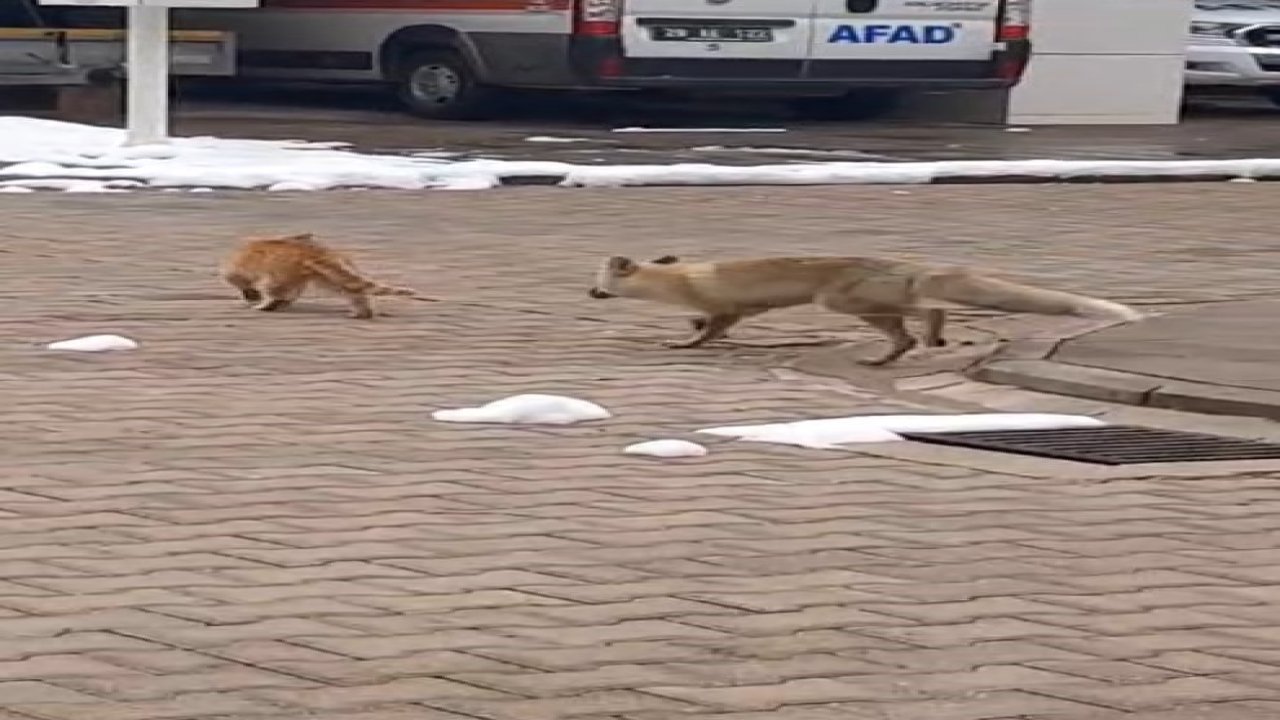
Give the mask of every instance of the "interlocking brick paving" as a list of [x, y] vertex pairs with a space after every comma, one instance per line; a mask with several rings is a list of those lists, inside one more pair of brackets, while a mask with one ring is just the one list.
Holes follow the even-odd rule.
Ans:
[[[920, 407], [897, 396], [772, 371], [781, 352], [767, 342], [873, 338], [843, 319], [804, 310], [763, 319], [738, 333], [740, 344], [695, 351], [662, 350], [656, 341], [685, 331], [683, 318], [649, 305], [585, 299], [596, 261], [606, 254], [892, 253], [966, 261], [1084, 291], [1143, 302], [1197, 302], [1277, 293], [1272, 189], [1238, 184], [1204, 186], [837, 188], [437, 193], [46, 195], [1, 198], [0, 470], [0, 719], [667, 720], [689, 716], [731, 720], [1247, 720], [1280, 714], [1280, 589], [1275, 568], [1277, 481], [1266, 473], [1110, 479], [989, 471], [843, 452], [716, 442], [709, 457], [668, 463], [619, 455], [625, 443], [721, 424]], [[212, 275], [217, 259], [239, 233], [312, 230], [356, 250], [371, 274], [415, 285], [440, 302], [383, 301], [389, 316], [367, 323], [345, 319], [341, 301], [319, 298], [274, 316], [245, 311]], [[617, 413], [610, 422], [554, 429], [447, 425], [430, 421], [430, 411], [533, 390], [589, 397]], [[107, 355], [48, 354], [37, 343], [89, 332], [122, 332], [144, 343], [138, 352]]]

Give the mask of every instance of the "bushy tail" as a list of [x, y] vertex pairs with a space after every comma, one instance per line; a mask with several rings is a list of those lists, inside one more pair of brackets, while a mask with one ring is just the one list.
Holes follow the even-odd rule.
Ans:
[[308, 268], [339, 290], [350, 293], [360, 293], [379, 296], [414, 296], [418, 294], [413, 289], [383, 285], [363, 276], [347, 264], [339, 260], [331, 258], [319, 258], [306, 261]]
[[1067, 315], [1128, 321], [1141, 319], [1144, 315], [1135, 309], [1119, 303], [1070, 293], [1039, 288], [1007, 281], [965, 273], [942, 273], [926, 277], [916, 289], [923, 296], [969, 306], [1012, 312], [1051, 315]]

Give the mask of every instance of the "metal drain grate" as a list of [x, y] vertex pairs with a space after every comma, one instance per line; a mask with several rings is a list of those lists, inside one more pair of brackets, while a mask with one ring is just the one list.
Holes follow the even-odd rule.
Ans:
[[1119, 425], [1049, 430], [1028, 430], [928, 433], [902, 433], [904, 437], [921, 442], [1107, 465], [1154, 463], [1280, 459], [1280, 444], [1205, 434], [1132, 426]]

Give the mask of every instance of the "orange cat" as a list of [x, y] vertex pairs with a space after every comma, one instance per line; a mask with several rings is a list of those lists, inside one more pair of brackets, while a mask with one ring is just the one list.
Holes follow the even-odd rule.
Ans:
[[312, 232], [298, 235], [269, 238], [250, 238], [225, 262], [221, 275], [226, 282], [240, 291], [245, 300], [259, 311], [274, 311], [290, 306], [312, 283], [346, 296], [352, 306], [352, 318], [367, 319], [374, 317], [370, 297], [380, 295], [413, 296], [415, 292], [411, 289], [385, 286], [364, 277], [344, 255], [315, 241]]

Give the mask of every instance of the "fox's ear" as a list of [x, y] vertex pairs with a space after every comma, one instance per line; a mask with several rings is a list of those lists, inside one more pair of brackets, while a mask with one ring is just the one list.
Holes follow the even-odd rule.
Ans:
[[611, 272], [618, 275], [627, 275], [635, 272], [638, 268], [637, 264], [629, 258], [620, 256], [613, 256], [608, 261], [608, 267]]
[[664, 255], [651, 261], [651, 264], [664, 265], [676, 264], [680, 261], [679, 257], [672, 255]]
[[315, 238], [315, 234], [312, 232], [307, 232], [286, 236], [284, 239], [296, 241], [310, 241]]

